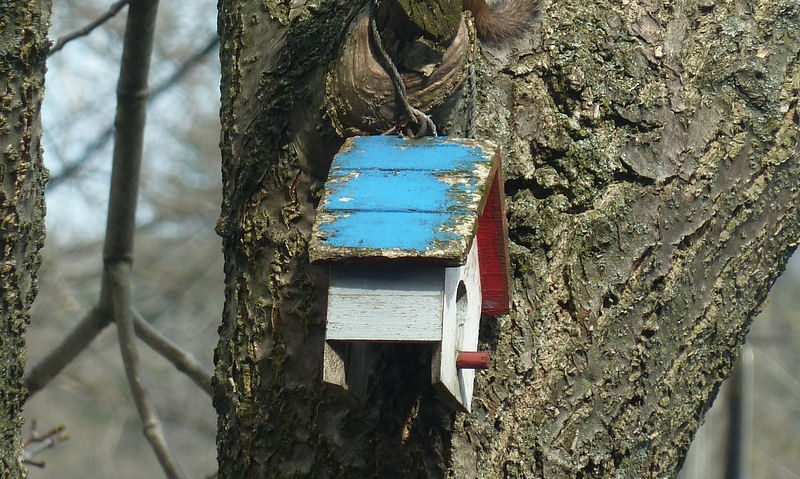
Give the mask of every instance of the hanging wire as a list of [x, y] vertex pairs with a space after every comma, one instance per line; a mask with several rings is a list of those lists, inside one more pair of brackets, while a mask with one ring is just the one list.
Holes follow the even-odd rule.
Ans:
[[[406, 135], [412, 138], [418, 138], [424, 136], [429, 128], [433, 136], [437, 136], [437, 129], [431, 117], [425, 113], [411, 105], [401, 76], [391, 58], [384, 48], [377, 25], [375, 14], [379, 0], [373, 0], [370, 4], [370, 25], [372, 37], [380, 56], [379, 60], [382, 66], [389, 76], [394, 86], [397, 98], [399, 99], [409, 118], [405, 131]], [[419, 130], [415, 132], [407, 125], [413, 123], [419, 126]], [[393, 128], [386, 133], [394, 132], [397, 128]]]

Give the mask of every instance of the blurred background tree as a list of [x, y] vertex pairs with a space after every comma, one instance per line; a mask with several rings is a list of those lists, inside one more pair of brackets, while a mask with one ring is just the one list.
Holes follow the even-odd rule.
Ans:
[[[800, 322], [800, 256], [795, 254], [788, 265], [787, 270], [774, 285], [763, 311], [754, 321], [737, 368], [741, 380], [737, 384], [743, 389], [737, 390], [730, 378], [724, 383], [711, 409], [706, 416], [706, 421], [696, 435], [679, 479], [800, 479], [800, 457], [796, 452], [800, 446], [798, 435], [800, 427]], [[736, 452], [728, 450], [731, 424], [730, 398], [743, 399], [742, 421], [744, 449], [742, 469], [737, 476], [726, 466], [726, 459]]]

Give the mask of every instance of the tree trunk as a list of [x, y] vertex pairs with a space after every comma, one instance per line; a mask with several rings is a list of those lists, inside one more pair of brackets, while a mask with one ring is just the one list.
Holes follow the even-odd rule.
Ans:
[[25, 477], [25, 470], [22, 464], [23, 451], [21, 437], [23, 402], [26, 394], [23, 382], [26, 326], [30, 320], [29, 311], [37, 290], [37, 273], [41, 261], [39, 251], [44, 241], [44, 186], [47, 174], [42, 162], [40, 112], [43, 89], [46, 56], [49, 46], [47, 31], [49, 26], [50, 2], [45, 0], [4, 1], [0, 5], [0, 69], [2, 104], [0, 115], [0, 149], [3, 157], [0, 170], [0, 252], [2, 265], [0, 269], [0, 310], [2, 314], [2, 329], [0, 335], [0, 404], [3, 412], [0, 421], [0, 477]]
[[508, 45], [485, 43], [459, 93], [436, 111], [436, 122], [445, 135], [491, 139], [503, 147], [515, 309], [511, 315], [482, 320], [481, 342], [493, 353], [492, 369], [478, 375], [472, 414], [455, 413], [436, 399], [429, 382], [430, 351], [418, 345], [386, 346], [364, 400], [324, 387], [321, 382], [326, 270], [308, 264], [307, 246], [316, 207], [331, 158], [343, 141], [329, 121], [336, 98], [326, 97], [326, 71], [351, 33], [346, 29], [358, 12], [349, 2], [294, 2], [291, 10], [272, 0], [263, 4], [230, 0], [220, 2], [224, 199], [219, 228], [225, 253], [226, 303], [216, 356], [216, 397], [220, 477], [453, 477], [457, 478], [542, 477], [668, 477], [675, 474], [703, 414], [735, 360], [753, 317], [800, 238], [800, 156], [796, 107], [800, 85], [800, 6], [793, 1], [547, 2], [526, 36]]

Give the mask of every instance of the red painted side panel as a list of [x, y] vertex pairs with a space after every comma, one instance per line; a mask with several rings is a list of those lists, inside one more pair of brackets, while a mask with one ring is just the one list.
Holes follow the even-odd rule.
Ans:
[[[483, 301], [482, 314], [498, 315], [510, 313], [511, 308], [511, 295], [512, 287], [509, 266], [507, 237], [507, 222], [504, 205], [504, 194], [502, 170], [498, 163], [483, 212], [478, 221], [478, 229], [477, 236]], [[496, 158], [499, 164], [499, 154]]]

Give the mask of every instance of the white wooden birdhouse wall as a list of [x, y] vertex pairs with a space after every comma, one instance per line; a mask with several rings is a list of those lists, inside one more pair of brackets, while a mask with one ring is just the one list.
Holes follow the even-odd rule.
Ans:
[[[476, 362], [465, 353], [477, 351], [480, 314], [502, 314], [509, 311], [510, 301], [505, 219], [498, 148], [486, 142], [440, 138], [415, 140], [381, 136], [350, 138], [335, 157], [316, 218], [310, 249], [311, 261], [330, 264], [324, 380], [347, 388], [348, 359], [336, 353], [334, 345], [343, 343], [408, 341], [433, 343], [436, 347], [431, 372], [432, 382], [448, 401], [470, 411]], [[479, 355], [477, 363], [487, 363], [487, 355]]]

